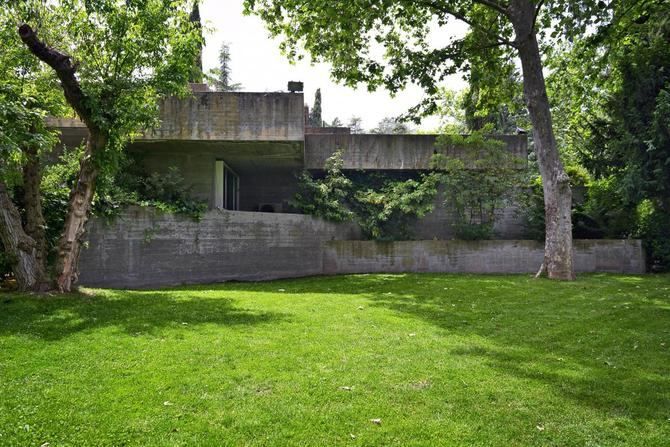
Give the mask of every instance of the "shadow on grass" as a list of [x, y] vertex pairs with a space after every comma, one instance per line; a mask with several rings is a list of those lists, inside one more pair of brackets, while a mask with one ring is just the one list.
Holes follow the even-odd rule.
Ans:
[[266, 324], [286, 320], [286, 315], [281, 313], [253, 311], [235, 306], [233, 300], [226, 298], [211, 298], [191, 295], [186, 292], [166, 291], [153, 292], [107, 291], [93, 295], [75, 294], [60, 296], [43, 297], [0, 294], [0, 336], [13, 335], [26, 335], [50, 341], [58, 340], [76, 333], [108, 327], [114, 327], [128, 334], [135, 335], [156, 333], [164, 329], [203, 324], [212, 324], [225, 326]]
[[670, 276], [582, 275], [575, 283], [532, 279], [527, 275], [438, 275], [432, 274], [402, 275], [356, 275], [275, 281], [271, 283], [238, 283], [221, 285], [225, 290], [271, 292], [280, 288], [288, 293], [365, 295], [374, 306], [418, 318], [463, 340], [463, 345], [442, 354], [457, 358], [474, 360], [476, 364], [495, 370], [501, 379], [509, 378], [531, 385], [548, 386], [554, 396], [565, 397], [615, 418], [621, 417], [633, 420], [653, 420], [666, 425], [670, 403]]
[[390, 281], [371, 296], [374, 305], [419, 318], [464, 340], [462, 345], [444, 354], [472, 360], [498, 371], [499, 376], [549, 386], [555, 395], [572, 399], [599, 411], [605, 411], [612, 417], [653, 420], [666, 425], [670, 406], [670, 294], [670, 276], [634, 277], [602, 275], [589, 275], [574, 283], [559, 283], [522, 277], [444, 277], [425, 275], [416, 277], [414, 284]]
[[546, 386], [553, 399], [565, 397], [609, 416], [640, 420], [645, 419], [666, 425], [670, 403], [670, 275], [641, 277], [606, 275], [585, 275], [575, 282], [563, 283], [531, 279], [527, 276], [422, 275], [362, 275], [310, 278], [259, 283], [228, 283], [219, 285], [192, 286], [153, 292], [107, 291], [95, 296], [40, 298], [13, 298], [0, 295], [0, 335], [26, 334], [48, 340], [56, 340], [79, 332], [114, 326], [129, 334], [148, 333], [187, 324], [246, 325], [271, 324], [287, 320], [287, 314], [251, 311], [236, 306], [237, 302], [227, 298], [209, 298], [208, 294], [225, 297], [227, 292], [264, 293], [277, 293], [280, 289], [290, 307], [290, 294], [319, 294], [364, 295], [373, 308], [385, 309], [423, 321], [442, 330], [458, 346], [448, 351], [434, 354], [459, 359], [472, 359], [473, 369], [490, 368], [502, 381], [509, 379], [533, 386]]

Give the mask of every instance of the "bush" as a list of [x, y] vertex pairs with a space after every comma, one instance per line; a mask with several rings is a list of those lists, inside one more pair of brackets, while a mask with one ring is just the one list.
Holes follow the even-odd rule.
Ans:
[[345, 175], [342, 170], [342, 154], [339, 150], [327, 160], [324, 167], [325, 175], [321, 178], [315, 178], [310, 172], [304, 171], [299, 178], [299, 190], [291, 204], [303, 213], [338, 222], [352, 220], [359, 224], [366, 238], [376, 240], [399, 240], [411, 238], [410, 226], [413, 221], [431, 211], [436, 193], [437, 179], [434, 175], [424, 174], [411, 178], [377, 172], [355, 172]]
[[656, 205], [650, 200], [644, 200], [637, 206], [638, 223], [636, 236], [642, 238], [647, 256], [648, 268], [653, 272], [670, 271], [670, 216], [667, 212], [663, 212], [660, 207]]
[[492, 237], [495, 221], [505, 208], [517, 202], [526, 180], [526, 162], [509, 152], [503, 142], [485, 136], [491, 130], [490, 126], [466, 136], [456, 135], [440, 135], [437, 143], [447, 154], [457, 150], [457, 157], [436, 152], [431, 161], [431, 165], [436, 171], [435, 175], [439, 177], [439, 182], [444, 185], [445, 205], [455, 210], [455, 220], [453, 228], [457, 237], [461, 239], [488, 239]]

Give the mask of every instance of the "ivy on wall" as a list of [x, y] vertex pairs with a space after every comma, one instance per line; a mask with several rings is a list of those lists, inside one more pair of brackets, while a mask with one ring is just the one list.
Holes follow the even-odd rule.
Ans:
[[485, 135], [492, 130], [489, 125], [466, 136], [460, 135], [440, 135], [436, 143], [440, 151], [433, 156], [431, 165], [444, 188], [445, 201], [444, 205], [454, 210], [454, 221], [453, 226], [456, 236], [461, 239], [488, 239], [492, 237], [495, 222], [504, 209], [519, 202], [527, 184], [526, 160], [518, 157], [508, 151], [504, 142]]
[[325, 174], [320, 178], [305, 170], [299, 178], [299, 191], [291, 204], [302, 212], [329, 220], [339, 222], [350, 220], [356, 222], [361, 228], [366, 238], [376, 240], [398, 240], [411, 238], [410, 227], [412, 222], [432, 211], [437, 189], [437, 177], [431, 173], [418, 174], [409, 178], [405, 175], [392, 175], [387, 173], [358, 171], [344, 174], [343, 169], [342, 151], [338, 151], [327, 159], [324, 168]]
[[338, 151], [326, 161], [323, 176], [316, 177], [308, 171], [303, 172], [299, 179], [300, 190], [292, 204], [303, 213], [338, 222], [351, 220], [359, 224], [366, 238], [376, 240], [392, 240], [411, 239], [411, 224], [432, 211], [439, 188], [444, 191], [444, 205], [454, 211], [453, 229], [457, 237], [463, 239], [486, 239], [492, 237], [495, 220], [505, 208], [517, 202], [527, 183], [526, 161], [515, 156], [508, 151], [504, 142], [485, 136], [491, 129], [485, 128], [467, 136], [455, 135], [444, 135], [439, 137], [436, 144], [438, 150], [432, 159], [429, 171], [413, 174], [376, 171], [359, 171], [343, 172], [342, 152]]

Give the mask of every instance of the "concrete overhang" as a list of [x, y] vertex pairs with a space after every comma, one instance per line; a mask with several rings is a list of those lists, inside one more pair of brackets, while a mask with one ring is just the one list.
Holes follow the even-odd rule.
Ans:
[[[334, 153], [340, 149], [343, 153], [343, 169], [391, 170], [424, 170], [429, 168], [431, 158], [437, 151], [449, 155], [458, 155], [459, 149], [455, 148], [441, 149], [436, 145], [437, 135], [390, 135], [368, 134], [333, 134], [329, 135], [305, 135], [305, 168], [313, 170], [323, 169], [325, 161]], [[527, 139], [525, 135], [504, 135], [494, 137], [505, 142], [509, 151], [514, 155], [524, 160], [527, 159]]]
[[[161, 103], [160, 112], [160, 127], [146, 132], [136, 140], [222, 141], [271, 141], [302, 142], [304, 137], [304, 122], [303, 95], [296, 93], [207, 92], [194, 92], [188, 97], [183, 99], [177, 98], [168, 98]], [[47, 125], [61, 132], [61, 140], [66, 147], [78, 146], [88, 133], [82, 122], [76, 119], [60, 118], [47, 118]]]
[[[197, 158], [201, 160], [211, 159], [212, 160], [219, 159], [223, 160], [240, 175], [271, 170], [286, 170], [295, 171], [303, 168], [303, 155], [304, 151], [302, 141], [267, 141], [251, 142], [229, 141], [153, 141], [143, 140], [132, 143], [128, 148], [129, 152], [137, 154], [141, 157], [150, 158], [155, 166], [157, 160], [163, 160], [166, 166], [173, 162], [179, 164], [181, 160], [188, 158]], [[194, 176], [198, 173], [190, 173]]]

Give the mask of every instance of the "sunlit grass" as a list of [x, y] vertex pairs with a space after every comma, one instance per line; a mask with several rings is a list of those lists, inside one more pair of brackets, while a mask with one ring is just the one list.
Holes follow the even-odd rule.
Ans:
[[670, 276], [592, 275], [567, 284], [518, 276], [355, 275], [255, 283], [236, 283], [147, 291], [85, 290], [82, 295], [43, 297], [0, 294], [0, 445], [5, 446], [168, 445], [371, 445], [425, 446], [442, 445], [668, 446], [670, 437]]

